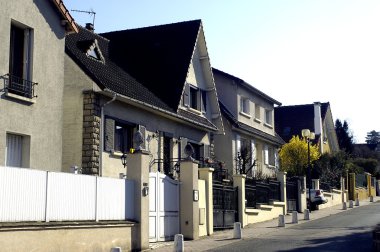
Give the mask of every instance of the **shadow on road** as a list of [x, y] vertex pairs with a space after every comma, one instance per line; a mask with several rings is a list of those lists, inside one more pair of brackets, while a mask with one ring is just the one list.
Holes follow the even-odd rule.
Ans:
[[340, 236], [336, 236], [328, 238], [315, 239], [305, 240], [308, 244], [308, 245], [296, 249], [284, 250], [279, 251], [292, 251], [296, 252], [307, 251], [358, 251], [362, 252], [367, 251], [372, 251], [372, 235], [371, 231], [361, 233], [356, 233], [349, 235]]

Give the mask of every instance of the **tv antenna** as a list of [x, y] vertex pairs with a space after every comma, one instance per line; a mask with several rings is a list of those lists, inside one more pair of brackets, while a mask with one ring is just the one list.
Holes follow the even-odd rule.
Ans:
[[94, 28], [95, 17], [96, 13], [97, 12], [95, 12], [91, 9], [90, 11], [76, 10], [72, 9], [71, 11], [75, 12], [86, 13], [93, 16], [93, 20], [92, 24]]

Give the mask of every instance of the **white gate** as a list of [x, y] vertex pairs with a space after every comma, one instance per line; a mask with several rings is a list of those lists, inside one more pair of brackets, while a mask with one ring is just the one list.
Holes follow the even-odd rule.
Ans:
[[149, 177], [149, 238], [150, 243], [151, 242], [173, 240], [175, 235], [179, 233], [179, 182], [172, 179], [164, 174], [158, 172], [156, 173], [150, 173]]

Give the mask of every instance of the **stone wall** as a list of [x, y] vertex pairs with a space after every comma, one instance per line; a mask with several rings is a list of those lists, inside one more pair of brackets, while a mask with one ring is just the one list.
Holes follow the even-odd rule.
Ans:
[[99, 167], [100, 145], [100, 123], [101, 119], [99, 101], [99, 95], [98, 95], [91, 91], [85, 91], [83, 101], [83, 137], [82, 160], [82, 173], [94, 175], [95, 174], [99, 174]]

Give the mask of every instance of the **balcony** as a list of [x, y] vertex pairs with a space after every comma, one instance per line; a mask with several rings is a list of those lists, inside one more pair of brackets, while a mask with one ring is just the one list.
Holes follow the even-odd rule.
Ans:
[[7, 74], [1, 77], [4, 79], [4, 88], [6, 92], [6, 95], [9, 96], [16, 98], [27, 98], [25, 99], [30, 101], [30, 100], [36, 97], [34, 90], [34, 86], [38, 85], [38, 83], [35, 83], [10, 74]]

